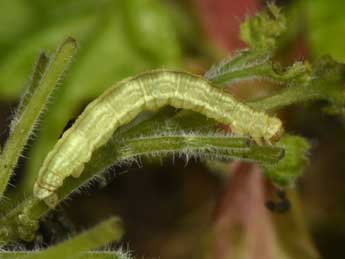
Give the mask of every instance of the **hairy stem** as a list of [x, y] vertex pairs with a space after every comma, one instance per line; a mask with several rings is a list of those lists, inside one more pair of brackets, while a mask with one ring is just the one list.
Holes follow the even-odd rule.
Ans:
[[[49, 64], [49, 58], [43, 51], [38, 57], [33, 69], [32, 74], [32, 75], [23, 95], [21, 96], [17, 110], [15, 116], [15, 118], [19, 118], [24, 110], [24, 109], [28, 104], [31, 98], [37, 87], [38, 87], [44, 73], [44, 72]], [[16, 120], [12, 120], [11, 125], [11, 129], [13, 129], [17, 121]]]
[[[86, 166], [84, 171], [79, 178], [67, 178], [62, 187], [58, 189], [58, 196], [63, 199], [76, 189], [91, 179], [96, 175], [115, 164], [119, 164], [125, 161], [133, 161], [137, 156], [144, 155], [163, 155], [167, 153], [188, 154], [199, 157], [214, 158], [225, 160], [240, 159], [246, 159], [254, 161], [263, 161], [269, 163], [273, 163], [278, 161], [284, 156], [284, 150], [280, 148], [272, 146], [259, 146], [250, 142], [245, 138], [235, 138], [223, 135], [211, 137], [209, 133], [189, 135], [183, 132], [179, 134], [176, 132], [167, 136], [157, 136], [154, 128], [153, 135], [147, 135], [139, 137], [127, 137], [126, 132], [114, 138], [101, 148], [95, 151], [90, 162]], [[16, 207], [11, 210], [0, 219], [0, 240], [5, 243], [21, 239], [29, 240], [33, 238], [33, 234], [37, 227], [33, 224], [50, 209], [44, 202], [32, 197], [29, 197]], [[169, 126], [165, 133], [171, 131]], [[25, 218], [25, 221], [18, 219]], [[140, 123], [136, 126], [140, 128]], [[133, 126], [132, 135], [135, 128]]]
[[272, 110], [285, 107], [292, 104], [310, 101], [321, 100], [328, 102], [329, 105], [337, 110], [342, 110], [345, 105], [345, 96], [343, 88], [345, 71], [345, 65], [337, 62], [326, 56], [321, 59], [314, 67], [312, 77], [313, 79], [307, 84], [299, 84], [285, 88], [277, 92], [270, 96], [247, 102], [248, 105], [255, 109], [262, 110]]
[[[120, 251], [95, 251], [93, 252], [88, 252], [82, 253], [76, 258], [80, 259], [131, 259], [130, 255]], [[25, 256], [31, 256], [34, 254], [39, 254], [42, 252], [31, 252], [33, 251], [27, 252], [8, 252], [4, 251], [6, 252], [0, 252], [0, 255], [2, 259], [19, 259], [28, 258]]]
[[[28, 87], [29, 90], [34, 90], [29, 100], [23, 99], [18, 113], [19, 117], [14, 119], [15, 122], [12, 125], [11, 133], [6, 143], [0, 159], [0, 199], [2, 196], [8, 183], [10, 177], [26, 143], [35, 127], [36, 124], [40, 116], [44, 110], [51, 94], [67, 68], [77, 48], [77, 44], [75, 40], [69, 37], [60, 47], [57, 51], [55, 55], [51, 60], [40, 80], [39, 79], [39, 75], [41, 71], [36, 71], [45, 66], [46, 59], [42, 58], [38, 60], [42, 62], [42, 64], [37, 64], [32, 81], [32, 86]], [[33, 85], [37, 83], [37, 86]]]
[[32, 253], [24, 258], [31, 259], [44, 259], [48, 258], [55, 259], [71, 258], [75, 258], [82, 252], [88, 251], [102, 246], [112, 241], [117, 241], [121, 238], [123, 234], [123, 230], [121, 221], [117, 218], [114, 217], [100, 223], [92, 228], [72, 238], [41, 252]]
[[260, 51], [248, 49], [244, 49], [232, 56], [211, 67], [212, 68], [205, 73], [205, 78], [209, 80], [218, 87], [230, 86], [233, 83], [256, 79], [272, 81], [282, 84], [291, 85], [305, 85], [309, 83], [310, 79], [310, 67], [308, 63], [296, 62], [292, 66], [284, 68], [280, 67], [280, 65], [274, 63], [272, 59], [272, 51]]
[[298, 86], [288, 87], [283, 89], [277, 93], [270, 96], [251, 101], [247, 102], [248, 105], [254, 109], [261, 110], [273, 110], [281, 108], [288, 106], [292, 104], [304, 102], [319, 99], [323, 99], [326, 97], [322, 95], [322, 92], [312, 85], [306, 86]]

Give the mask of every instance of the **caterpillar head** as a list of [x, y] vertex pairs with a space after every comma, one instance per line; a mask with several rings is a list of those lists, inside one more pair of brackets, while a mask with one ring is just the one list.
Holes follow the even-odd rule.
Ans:
[[270, 123], [268, 123], [268, 127], [266, 128], [265, 137], [266, 135], [265, 140], [269, 142], [269, 143], [273, 143], [277, 141], [281, 137], [284, 132], [284, 129], [281, 120], [280, 120], [277, 118], [270, 118]]

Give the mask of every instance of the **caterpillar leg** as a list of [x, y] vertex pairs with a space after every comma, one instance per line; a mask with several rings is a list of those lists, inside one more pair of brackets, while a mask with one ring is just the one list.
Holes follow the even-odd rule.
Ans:
[[245, 135], [245, 131], [234, 122], [234, 123], [230, 125], [231, 132], [236, 135], [240, 136], [244, 136]]
[[252, 137], [255, 143], [259, 145], [263, 145], [265, 141], [262, 140], [264, 139], [260, 136], [256, 136], [252, 135]]
[[84, 164], [83, 164], [78, 167], [71, 173], [72, 177], [77, 178], [79, 178], [84, 169]]

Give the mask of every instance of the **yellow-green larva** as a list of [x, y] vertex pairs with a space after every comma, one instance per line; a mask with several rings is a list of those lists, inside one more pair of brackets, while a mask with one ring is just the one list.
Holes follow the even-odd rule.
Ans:
[[56, 191], [62, 184], [65, 178], [71, 175], [77, 178], [82, 173], [85, 163], [89, 161], [94, 150], [105, 144], [113, 134], [116, 129], [129, 122], [144, 110], [156, 110], [166, 105], [170, 105], [177, 108], [189, 109], [200, 113], [219, 122], [230, 125], [232, 132], [237, 135], [250, 135], [257, 143], [270, 142], [281, 135], [283, 127], [280, 120], [274, 117], [270, 117], [262, 112], [255, 111], [236, 100], [229, 94], [212, 86], [208, 81], [201, 77], [183, 72], [164, 70], [154, 70], [119, 82], [110, 88], [88, 105], [70, 129], [68, 129], [58, 141], [54, 148], [49, 153], [44, 161], [34, 186], [34, 195], [39, 199], [44, 199], [49, 206], [54, 206], [57, 199]]

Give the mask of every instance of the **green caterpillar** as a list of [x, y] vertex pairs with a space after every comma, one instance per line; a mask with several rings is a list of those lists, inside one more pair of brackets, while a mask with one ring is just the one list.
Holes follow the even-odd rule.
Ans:
[[44, 161], [34, 186], [34, 195], [39, 199], [44, 199], [49, 206], [55, 206], [58, 198], [55, 192], [63, 183], [64, 179], [69, 176], [79, 177], [83, 170], [85, 163], [89, 161], [94, 150], [105, 144], [113, 134], [116, 129], [132, 120], [141, 112], [145, 110], [156, 110], [169, 104], [174, 107], [193, 110], [230, 126], [233, 133], [240, 136], [247, 135], [251, 136], [259, 145], [264, 141], [270, 143], [275, 140], [283, 133], [282, 121], [274, 117], [269, 117], [265, 113], [255, 111], [234, 99], [230, 94], [214, 87], [204, 78], [189, 73], [165, 70], [154, 70], [119, 82], [110, 88], [88, 105], [84, 111], [78, 118], [72, 127], [66, 131], [49, 153]]

